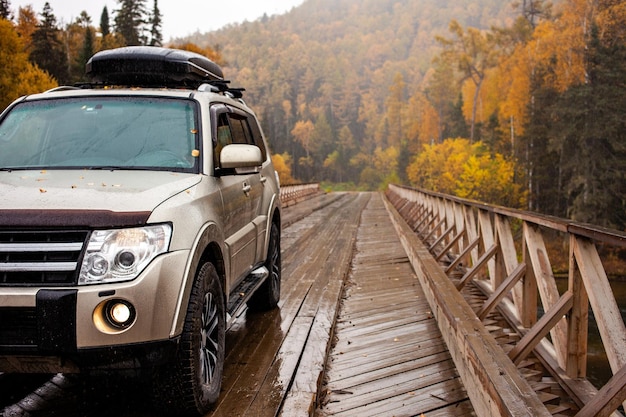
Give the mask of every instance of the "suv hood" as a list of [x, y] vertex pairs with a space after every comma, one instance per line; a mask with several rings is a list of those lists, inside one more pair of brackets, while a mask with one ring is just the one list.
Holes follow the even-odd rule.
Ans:
[[52, 170], [41, 171], [22, 171], [0, 172], [0, 210], [94, 210], [118, 212], [151, 212], [160, 204], [175, 195], [201, 182], [201, 176], [194, 174], [154, 171]]

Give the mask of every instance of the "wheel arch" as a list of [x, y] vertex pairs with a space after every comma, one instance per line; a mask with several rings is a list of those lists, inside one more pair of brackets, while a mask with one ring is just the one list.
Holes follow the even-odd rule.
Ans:
[[181, 289], [177, 306], [177, 314], [173, 322], [171, 332], [171, 336], [175, 336], [181, 334], [190, 297], [191, 289], [199, 271], [203, 264], [209, 262], [213, 264], [219, 277], [225, 303], [228, 301], [225, 289], [229, 266], [225, 259], [225, 250], [219, 242], [224, 242], [223, 234], [216, 224], [212, 223], [204, 228], [199, 234], [192, 249], [187, 265], [186, 269], [184, 282]]
[[269, 247], [269, 242], [270, 232], [272, 224], [276, 224], [278, 228], [280, 234], [282, 232], [281, 221], [281, 211], [280, 200], [278, 194], [273, 197], [269, 212], [271, 213], [268, 217], [267, 221], [265, 239], [263, 249], [266, 257]]

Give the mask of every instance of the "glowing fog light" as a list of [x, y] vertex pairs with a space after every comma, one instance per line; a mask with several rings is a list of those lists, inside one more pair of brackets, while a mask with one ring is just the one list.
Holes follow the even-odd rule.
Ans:
[[131, 312], [128, 306], [120, 303], [121, 304], [115, 304], [111, 309], [111, 316], [113, 320], [120, 324], [126, 323], [131, 316]]
[[106, 310], [106, 317], [108, 322], [114, 327], [122, 329], [128, 327], [134, 322], [136, 314], [133, 306], [128, 302], [120, 300], [112, 300], [107, 303]]

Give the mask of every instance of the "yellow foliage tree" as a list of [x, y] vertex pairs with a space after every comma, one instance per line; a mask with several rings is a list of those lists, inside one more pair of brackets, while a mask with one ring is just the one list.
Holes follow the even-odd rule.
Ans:
[[295, 179], [292, 177], [291, 164], [292, 158], [287, 152], [282, 154], [272, 154], [272, 162], [275, 170], [278, 174], [281, 185], [292, 185], [297, 183]]
[[22, 43], [25, 52], [29, 54], [32, 49], [32, 36], [36, 29], [39, 22], [36, 16], [36, 13], [33, 9], [32, 5], [27, 5], [23, 7], [19, 7], [16, 30], [22, 41]]
[[521, 207], [524, 201], [524, 195], [519, 186], [513, 183], [515, 168], [514, 163], [505, 159], [501, 154], [491, 155], [486, 147], [481, 142], [471, 143], [468, 139], [459, 138], [445, 140], [442, 144], [424, 145], [423, 150], [412, 162], [407, 169], [407, 175], [412, 185], [439, 192], [456, 195], [462, 197], [510, 207]]
[[419, 152], [423, 144], [427, 144], [435, 142], [439, 140], [439, 132], [440, 124], [439, 115], [436, 110], [425, 95], [419, 91], [409, 99], [406, 118], [408, 125], [406, 129], [406, 133], [408, 141], [408, 150], [413, 154]]
[[310, 155], [312, 145], [311, 142], [315, 128], [313, 122], [309, 120], [305, 121], [298, 121], [295, 125], [291, 132], [296, 141], [300, 142], [306, 152], [307, 159]]
[[514, 133], [518, 135], [522, 135], [529, 118], [528, 111], [528, 105], [530, 100], [531, 88], [531, 78], [534, 71], [535, 62], [530, 55], [526, 45], [518, 45], [510, 56], [500, 62], [498, 69], [499, 73], [499, 88], [504, 96], [499, 106], [499, 115], [501, 126], [510, 126]]
[[478, 104], [482, 86], [486, 76], [486, 71], [497, 63], [497, 50], [494, 46], [494, 40], [492, 34], [475, 28], [469, 27], [465, 30], [456, 20], [451, 20], [449, 27], [450, 31], [454, 35], [454, 39], [447, 39], [440, 36], [435, 38], [442, 44], [444, 49], [441, 55], [442, 58], [456, 64], [458, 69], [462, 74], [464, 81], [469, 80], [473, 86], [473, 93], [470, 101], [467, 97], [465, 101], [471, 102], [470, 113], [471, 130], [470, 139], [474, 141], [475, 126], [477, 119]]
[[27, 54], [23, 50], [23, 46], [14, 26], [10, 21], [0, 17], [0, 110], [2, 110], [17, 98], [23, 95], [40, 92], [57, 86], [56, 81], [48, 74], [40, 69], [35, 65], [29, 62]]

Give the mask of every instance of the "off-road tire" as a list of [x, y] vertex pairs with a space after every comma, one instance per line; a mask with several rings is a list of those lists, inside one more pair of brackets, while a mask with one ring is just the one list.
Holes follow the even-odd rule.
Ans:
[[268, 248], [268, 252], [265, 265], [269, 272], [269, 276], [250, 299], [247, 303], [249, 309], [256, 311], [264, 311], [272, 309], [276, 307], [280, 299], [281, 281], [281, 262], [280, 231], [276, 223], [272, 223]]
[[204, 415], [211, 409], [211, 405], [217, 401], [220, 391], [224, 362], [225, 340], [225, 301], [217, 273], [212, 263], [207, 263], [202, 266], [197, 274], [190, 297], [179, 348], [175, 360], [170, 364], [161, 368], [155, 373], [154, 388], [155, 405], [170, 415]]

